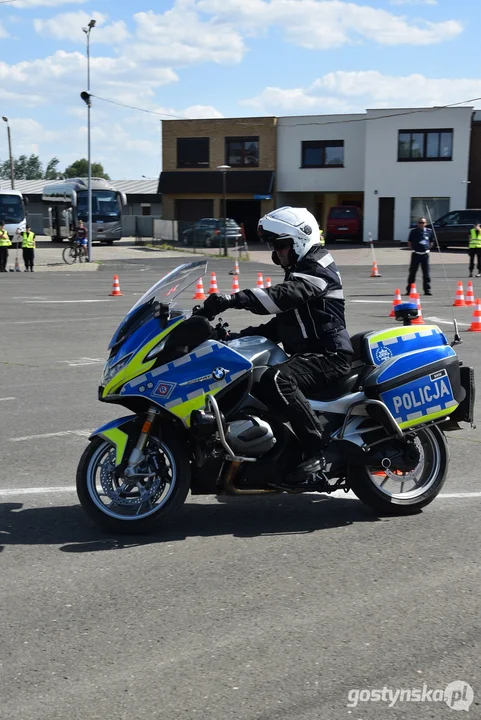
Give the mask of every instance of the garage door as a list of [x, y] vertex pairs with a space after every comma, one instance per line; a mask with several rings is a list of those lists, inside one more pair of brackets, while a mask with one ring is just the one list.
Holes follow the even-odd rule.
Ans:
[[214, 201], [211, 199], [177, 199], [175, 202], [175, 219], [181, 221], [193, 221], [193, 222], [205, 217], [213, 217], [213, 209]]

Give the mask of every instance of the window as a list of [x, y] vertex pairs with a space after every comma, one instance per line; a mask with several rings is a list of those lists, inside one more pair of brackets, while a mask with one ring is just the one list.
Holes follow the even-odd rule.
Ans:
[[453, 129], [441, 129], [439, 130], [420, 130], [414, 131], [404, 130], [400, 130], [398, 136], [398, 161], [452, 161]]
[[226, 160], [226, 164], [235, 167], [244, 166], [257, 167], [259, 164], [259, 137], [226, 137], [225, 141], [226, 153], [225, 151]]
[[449, 212], [450, 198], [448, 197], [411, 197], [411, 208], [410, 219], [411, 225], [416, 224], [419, 217], [425, 217], [429, 220], [426, 205], [428, 206], [433, 221], [448, 213]]
[[344, 140], [333, 140], [331, 141], [302, 141], [302, 158], [301, 167], [306, 168], [337, 167], [344, 167]]
[[197, 138], [177, 138], [177, 167], [209, 167], [209, 138], [203, 137]]

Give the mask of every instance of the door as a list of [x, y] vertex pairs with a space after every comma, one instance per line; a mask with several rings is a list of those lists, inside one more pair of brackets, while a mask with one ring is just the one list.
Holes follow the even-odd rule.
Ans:
[[394, 217], [395, 197], [379, 197], [378, 224], [378, 232], [377, 237], [379, 241], [388, 242], [394, 242]]

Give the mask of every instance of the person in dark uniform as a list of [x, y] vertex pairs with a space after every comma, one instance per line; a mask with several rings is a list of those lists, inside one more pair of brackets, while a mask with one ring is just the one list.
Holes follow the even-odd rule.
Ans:
[[8, 248], [11, 247], [12, 243], [8, 234], [8, 233], [5, 229], [5, 225], [4, 221], [0, 221], [0, 272], [7, 272], [8, 252]]
[[306, 397], [312, 392], [318, 393], [350, 372], [353, 351], [345, 320], [345, 303], [340, 274], [332, 257], [321, 245], [319, 227], [313, 215], [305, 208], [284, 207], [269, 213], [259, 220], [258, 235], [271, 248], [273, 262], [285, 270], [285, 281], [267, 289], [258, 288], [243, 290], [233, 295], [211, 294], [203, 304], [207, 316], [215, 316], [229, 308], [244, 309], [259, 315], [276, 315], [270, 321], [257, 327], [246, 327], [239, 336], [259, 335], [283, 344], [285, 350], [291, 357], [286, 361], [267, 370], [261, 377], [260, 394], [268, 407], [279, 412], [287, 418], [305, 450], [305, 459], [288, 481], [291, 486], [301, 486], [309, 483], [310, 479], [325, 468], [324, 448], [329, 438], [324, 438], [321, 425]]
[[420, 265], [421, 266], [423, 277], [423, 289], [425, 295], [432, 295], [430, 274], [429, 257], [430, 252], [433, 242], [433, 232], [431, 228], [426, 228], [426, 218], [419, 218], [416, 227], [411, 230], [408, 240], [408, 246], [412, 251], [409, 271], [407, 283], [406, 294], [410, 295], [411, 284], [415, 282], [417, 271]]

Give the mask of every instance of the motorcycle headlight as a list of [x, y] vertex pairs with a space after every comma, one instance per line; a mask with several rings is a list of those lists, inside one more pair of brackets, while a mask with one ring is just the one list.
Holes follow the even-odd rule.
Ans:
[[132, 357], [132, 353], [125, 356], [118, 361], [112, 364], [111, 361], [107, 361], [104, 367], [101, 378], [100, 383], [102, 386], [106, 386], [113, 378], [117, 374], [126, 366]]

